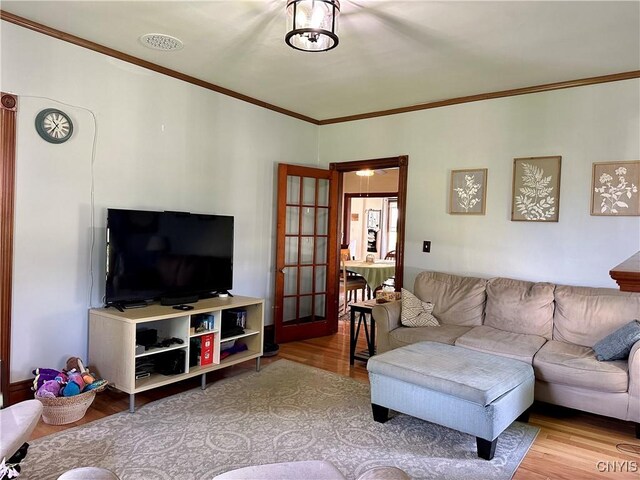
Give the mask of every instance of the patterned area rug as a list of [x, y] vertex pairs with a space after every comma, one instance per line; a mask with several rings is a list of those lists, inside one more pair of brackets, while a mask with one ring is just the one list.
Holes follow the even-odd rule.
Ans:
[[300, 460], [330, 460], [350, 479], [354, 479], [372, 466], [393, 465], [405, 470], [412, 478], [463, 479], [510, 479], [537, 435], [537, 428], [516, 422], [500, 436], [494, 459], [488, 462], [477, 457], [474, 437], [404, 415], [391, 413], [392, 417], [385, 425], [372, 421], [368, 385], [322, 370], [282, 359], [265, 367], [259, 372], [250, 372], [210, 384], [206, 390], [195, 389], [145, 405], [132, 414], [124, 412], [32, 442], [20, 479], [55, 479], [66, 470], [80, 466], [98, 466], [114, 470], [122, 480], [153, 479], [209, 480], [219, 473], [249, 465]]

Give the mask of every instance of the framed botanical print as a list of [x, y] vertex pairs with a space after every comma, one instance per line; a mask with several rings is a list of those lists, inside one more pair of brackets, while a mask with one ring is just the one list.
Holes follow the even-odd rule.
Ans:
[[640, 161], [620, 161], [618, 162], [610, 162], [594, 163], [591, 188], [591, 215], [600, 216], [640, 216]]
[[561, 156], [518, 158], [514, 159], [512, 197], [511, 221], [558, 222], [559, 217]]
[[452, 170], [449, 201], [449, 214], [466, 214], [485, 215], [487, 174], [488, 170], [484, 169], [460, 170]]

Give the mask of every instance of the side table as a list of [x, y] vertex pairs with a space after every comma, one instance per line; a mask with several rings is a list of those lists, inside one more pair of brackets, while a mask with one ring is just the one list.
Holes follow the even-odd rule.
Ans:
[[[350, 365], [354, 365], [354, 359], [366, 361], [375, 354], [375, 322], [371, 314], [373, 306], [375, 306], [375, 300], [355, 303], [350, 305]], [[363, 351], [356, 353], [356, 347], [361, 327], [364, 331], [367, 344], [367, 349]]]

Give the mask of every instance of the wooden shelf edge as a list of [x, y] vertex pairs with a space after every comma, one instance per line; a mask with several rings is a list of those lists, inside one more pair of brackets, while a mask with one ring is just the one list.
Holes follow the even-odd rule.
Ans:
[[612, 269], [609, 274], [614, 281], [618, 284], [621, 291], [630, 292], [640, 292], [640, 251], [639, 251]]
[[237, 335], [232, 336], [230, 337], [220, 338], [220, 342], [222, 343], [243, 338], [250, 336], [259, 334], [260, 332], [259, 330], [245, 329], [245, 333]]

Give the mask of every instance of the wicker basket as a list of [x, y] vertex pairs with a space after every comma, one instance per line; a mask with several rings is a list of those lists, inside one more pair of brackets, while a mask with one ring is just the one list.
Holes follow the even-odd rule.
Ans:
[[96, 391], [94, 390], [69, 397], [63, 397], [45, 398], [36, 396], [35, 398], [43, 404], [42, 418], [45, 423], [53, 425], [62, 425], [72, 423], [84, 417], [88, 408], [95, 399]]

